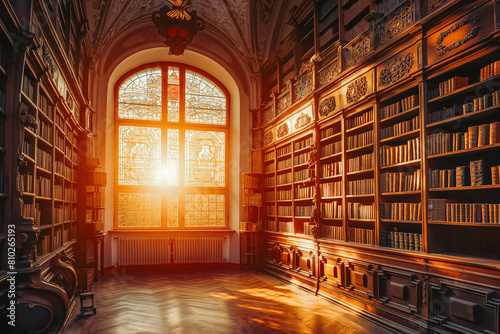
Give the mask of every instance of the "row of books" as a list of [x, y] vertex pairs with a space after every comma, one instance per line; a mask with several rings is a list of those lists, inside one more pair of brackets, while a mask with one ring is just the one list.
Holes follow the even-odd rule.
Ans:
[[315, 193], [315, 187], [311, 186], [301, 187], [300, 186], [295, 189], [295, 194], [294, 194], [296, 199], [305, 199], [313, 197]]
[[295, 206], [295, 216], [298, 217], [309, 217], [312, 215], [313, 211], [313, 207], [309, 205], [310, 206]]
[[0, 88], [0, 109], [1, 109], [5, 110], [6, 96], [5, 90], [1, 87]]
[[48, 118], [52, 119], [53, 114], [53, 110], [54, 108], [52, 104], [50, 104], [46, 96], [42, 94], [43, 95], [40, 95], [39, 107], [40, 109]]
[[64, 152], [64, 143], [65, 141], [63, 136], [56, 135], [54, 143], [55, 144], [57, 148]]
[[291, 159], [284, 159], [286, 160], [281, 160], [277, 162], [277, 169], [280, 170], [284, 169], [289, 168], [292, 166]]
[[[428, 170], [428, 182], [429, 188], [446, 188], [453, 187], [476, 186], [485, 185], [485, 179], [483, 171], [483, 160], [475, 160], [470, 162], [470, 166], [459, 166], [451, 169], [433, 170]], [[495, 169], [492, 166], [492, 174]]]
[[86, 194], [86, 199], [87, 207], [104, 207], [105, 205], [105, 192], [91, 192]]
[[278, 216], [284, 216], [289, 217], [293, 216], [293, 210], [292, 206], [288, 205], [290, 206], [278, 206], [277, 211]]
[[65, 123], [64, 118], [58, 113], [60, 112], [56, 112], [55, 114], [54, 121], [55, 119], [55, 123], [63, 132], [65, 129]]
[[275, 205], [267, 205], [267, 215], [272, 216], [274, 216], [276, 213], [276, 209]]
[[[250, 191], [254, 189], [243, 189], [242, 204], [242, 205], [251, 206], [261, 206], [262, 204], [262, 194], [258, 192], [256, 192]], [[102, 205], [97, 206], [100, 207], [104, 205]], [[100, 192], [95, 192], [98, 193], [102, 193]]]
[[380, 155], [380, 163], [381, 167], [401, 163], [417, 160], [421, 158], [420, 153], [420, 138], [413, 138], [415, 139], [408, 140], [406, 144], [401, 145], [397, 146], [391, 146], [385, 145], [379, 148]]
[[298, 141], [294, 143], [294, 150], [296, 151], [304, 148], [309, 147], [314, 143], [312, 137], [308, 137], [308, 138]]
[[330, 127], [320, 130], [320, 138], [323, 139], [328, 138], [340, 132], [340, 127], [338, 128], [333, 127]]
[[380, 182], [380, 191], [383, 193], [389, 193], [402, 192], [417, 191], [421, 190], [421, 170], [417, 168], [413, 173], [397, 172], [391, 172], [385, 173], [380, 175], [379, 184]]
[[278, 157], [291, 153], [292, 150], [290, 145], [289, 144], [282, 147], [276, 149], [276, 154]]
[[363, 146], [369, 145], [373, 143], [373, 130], [369, 130], [371, 131], [364, 132], [356, 135], [348, 136], [347, 139], [347, 149], [352, 149]]
[[34, 144], [30, 141], [26, 141], [25, 139], [22, 144], [22, 153], [31, 158], [34, 159], [35, 155]]
[[246, 174], [242, 174], [242, 187], [251, 188], [259, 188], [261, 185], [261, 179], [260, 175], [249, 174], [245, 173]]
[[51, 197], [51, 186], [52, 182], [51, 179], [47, 178], [43, 176], [37, 176], [35, 183], [35, 185], [36, 195], [44, 197]]
[[321, 205], [321, 212], [322, 218], [342, 218], [342, 205], [341, 203], [336, 201], [331, 201], [333, 202], [322, 202]]
[[432, 134], [427, 137], [427, 144], [426, 150], [429, 155], [441, 154], [451, 152], [475, 148], [500, 143], [500, 122], [494, 122], [494, 123], [468, 127], [468, 132], [463, 132], [447, 133], [441, 132]]
[[29, 173], [23, 174], [18, 174], [18, 188], [22, 191], [28, 193], [34, 193], [34, 185], [33, 178], [34, 178], [33, 174]]
[[292, 173], [290, 172], [287, 173], [279, 174], [276, 176], [276, 181], [278, 185], [290, 184], [292, 181]]
[[[54, 172], [60, 175], [65, 175], [65, 172], [66, 166], [64, 162], [64, 161], [55, 160], [54, 163]], [[69, 166], [68, 169], [71, 169]]]
[[59, 200], [63, 200], [64, 198], [64, 189], [65, 191], [63, 184], [55, 183], [54, 186], [54, 198]]
[[375, 219], [376, 210], [375, 209], [375, 203], [369, 204], [365, 204], [354, 202], [348, 202], [347, 205], [347, 217], [351, 219]]
[[343, 238], [343, 228], [342, 226], [338, 226], [322, 225], [322, 237], [325, 238], [337, 240], [342, 240]]
[[272, 231], [276, 232], [277, 230], [277, 222], [275, 221], [267, 220], [265, 221], [264, 222], [264, 229], [268, 231]]
[[288, 221], [279, 221], [278, 224], [278, 232], [289, 233], [293, 233], [294, 231], [293, 227], [293, 223]]
[[346, 125], [347, 129], [350, 129], [370, 122], [373, 121], [373, 112], [374, 111], [370, 110], [366, 112], [365, 112], [358, 116], [351, 118], [346, 119]]
[[52, 130], [52, 126], [49, 124], [41, 120], [40, 121], [36, 130], [37, 135], [38, 135], [43, 139], [50, 143], [52, 143], [52, 134], [53, 136]]
[[37, 247], [37, 254], [40, 256], [49, 253], [51, 250], [50, 235], [43, 235], [39, 237]]
[[410, 132], [414, 130], [420, 129], [420, 118], [417, 114], [417, 116], [409, 120], [394, 124], [394, 125], [380, 129], [380, 135], [381, 139], [391, 138], [389, 137], [398, 136]]
[[320, 149], [320, 157], [327, 157], [334, 154], [341, 152], [342, 152], [342, 142], [340, 141], [335, 141], [337, 142], [330, 143], [326, 145], [321, 146]]
[[310, 173], [311, 173], [309, 169], [301, 169], [303, 170], [295, 171], [294, 172], [294, 181], [297, 182], [305, 181], [309, 179], [310, 177]]
[[458, 77], [456, 76], [440, 83], [439, 84], [437, 90], [437, 95], [434, 94], [436, 94], [436, 90], [431, 90], [430, 93], [429, 100], [438, 96], [442, 96], [453, 92], [459, 89], [468, 85], [469, 79], [468, 77]]
[[421, 213], [421, 203], [405, 203], [398, 202], [394, 203], [380, 203], [380, 210], [379, 214], [382, 219], [396, 220], [417, 221], [421, 221], [422, 218]]
[[500, 204], [472, 203], [446, 203], [446, 222], [469, 223], [490, 223], [499, 224], [499, 214]]
[[492, 166], [491, 169], [491, 175], [492, 185], [496, 185], [500, 184], [500, 166]]
[[275, 157], [275, 151], [273, 151], [275, 150], [264, 153], [264, 161], [269, 161], [274, 159]]
[[303, 233], [306, 235], [313, 236], [313, 229], [316, 225], [312, 222], [304, 222], [303, 225]]
[[342, 161], [338, 161], [334, 162], [322, 164], [321, 170], [322, 172], [322, 177], [329, 177], [336, 176], [342, 174]]
[[264, 169], [265, 173], [267, 173], [274, 172], [275, 170], [275, 165], [273, 164], [268, 164], [266, 165], [265, 165]]
[[351, 228], [347, 227], [347, 233], [348, 241], [357, 243], [368, 244], [375, 244], [375, 231], [370, 229], [355, 228]]
[[21, 213], [22, 217], [30, 217], [35, 218], [35, 205], [32, 203], [23, 203], [22, 207], [21, 208]]
[[35, 97], [35, 89], [33, 81], [26, 73], [24, 73], [22, 82], [22, 86], [21, 88], [22, 90], [32, 102], [36, 102]]
[[369, 153], [367, 154], [361, 155], [347, 160], [347, 168], [348, 172], [353, 172], [365, 170], [372, 169], [375, 167], [375, 157], [373, 153]]
[[52, 171], [52, 155], [40, 148], [37, 148], [37, 158], [36, 156], [37, 165], [42, 168], [48, 171]]
[[324, 183], [320, 184], [320, 196], [323, 197], [329, 197], [342, 196], [342, 183], [343, 182], [340, 181], [336, 182]]
[[[276, 198], [278, 201], [287, 200], [291, 200], [292, 198], [292, 193], [291, 189], [286, 189], [288, 190], [280, 190], [276, 191]], [[274, 192], [273, 193], [274, 195]]]
[[381, 120], [385, 119], [407, 111], [416, 107], [419, 106], [418, 95], [412, 95], [405, 98], [390, 105], [380, 108], [379, 115]]
[[404, 232], [392, 231], [380, 230], [380, 246], [406, 250], [417, 251], [423, 251], [423, 239], [421, 234], [417, 233], [410, 233]]
[[375, 184], [374, 179], [359, 179], [361, 180], [356, 180], [348, 181], [347, 184], [347, 195], [370, 195], [375, 193]]
[[293, 157], [293, 161], [295, 166], [307, 163], [308, 161], [308, 153], [301, 153], [303, 154], [296, 155]]
[[500, 75], [500, 60], [498, 60], [480, 69], [480, 81], [486, 80], [491, 77], [495, 76]]
[[428, 221], [464, 223], [500, 223], [500, 204], [478, 203], [456, 203], [447, 199], [428, 199]]
[[64, 200], [68, 202], [76, 202], [77, 198], [77, 193], [76, 188], [65, 187], [64, 196]]

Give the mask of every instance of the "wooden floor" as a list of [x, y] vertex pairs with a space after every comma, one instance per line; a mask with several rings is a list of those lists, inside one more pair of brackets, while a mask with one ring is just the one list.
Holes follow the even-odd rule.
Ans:
[[224, 334], [237, 333], [247, 334], [260, 333], [298, 333], [302, 334], [339, 333], [390, 333], [389, 331], [319, 297], [265, 274], [249, 272], [226, 267], [201, 270], [184, 268], [136, 270], [127, 269], [112, 271], [92, 286], [96, 297], [97, 315], [79, 317], [80, 309], [79, 298], [63, 333], [107, 334], [158, 333], [194, 333]]

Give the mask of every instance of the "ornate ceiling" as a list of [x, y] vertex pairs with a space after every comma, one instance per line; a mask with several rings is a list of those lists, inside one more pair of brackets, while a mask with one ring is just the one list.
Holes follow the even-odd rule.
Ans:
[[[193, 6], [190, 10], [196, 10], [198, 16], [204, 19], [210, 32], [221, 37], [232, 46], [253, 70], [268, 48], [268, 44], [272, 34], [268, 33], [274, 28], [273, 24], [276, 20], [282, 1], [278, 0], [193, 0]], [[135, 24], [146, 24], [150, 22], [151, 28], [155, 28], [151, 20], [151, 13], [167, 4], [167, 0], [88, 0], [86, 10], [89, 18], [90, 36], [94, 55], [98, 56], [102, 51], [119, 33]]]

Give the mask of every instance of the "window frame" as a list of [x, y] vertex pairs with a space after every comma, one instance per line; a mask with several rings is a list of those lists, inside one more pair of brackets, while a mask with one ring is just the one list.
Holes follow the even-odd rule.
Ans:
[[[230, 140], [230, 105], [231, 101], [229, 91], [220, 81], [208, 73], [196, 67], [176, 62], [154, 62], [141, 65], [123, 74], [114, 85], [114, 112], [113, 116], [114, 142], [114, 154], [113, 158], [114, 166], [113, 194], [114, 202], [113, 224], [114, 230], [152, 230], [227, 230], [229, 226], [229, 188], [230, 176], [229, 172]], [[167, 148], [167, 129], [177, 129], [179, 133], [179, 167], [178, 171], [179, 181], [177, 186], [171, 186], [163, 184], [159, 186], [129, 185], [120, 185], [118, 180], [119, 162], [119, 129], [121, 125], [161, 128], [161, 165], [165, 163]], [[189, 130], [212, 131], [223, 132], [225, 136], [225, 150], [224, 187], [184, 186], [185, 170], [185, 133]], [[119, 99], [119, 89], [122, 83], [133, 75], [148, 68], [157, 68], [161, 68], [162, 73], [161, 104], [162, 120], [123, 119], [118, 117]], [[185, 121], [185, 109], [186, 105], [185, 76], [187, 70], [195, 72], [207, 78], [225, 94], [226, 100], [226, 125], [211, 124], [189, 123]], [[130, 227], [118, 226], [118, 196], [119, 192], [146, 193], [159, 193], [161, 197], [161, 227]], [[207, 226], [185, 227], [185, 198], [186, 194], [221, 194], [225, 195], [224, 218], [224, 226]], [[169, 66], [179, 68], [179, 122], [172, 122], [167, 120], [167, 79]], [[167, 193], [178, 194], [178, 227], [167, 227], [167, 206], [166, 197]]]

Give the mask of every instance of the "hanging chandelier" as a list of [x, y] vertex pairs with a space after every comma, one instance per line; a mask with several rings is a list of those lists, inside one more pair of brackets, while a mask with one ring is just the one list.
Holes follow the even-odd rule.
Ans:
[[167, 4], [158, 11], [153, 12], [152, 17], [153, 22], [158, 29], [158, 33], [165, 38], [165, 44], [170, 47], [169, 54], [172, 55], [182, 55], [187, 45], [191, 42], [194, 35], [205, 28], [205, 21], [197, 16], [195, 10], [188, 12], [187, 9], [192, 7], [191, 0], [166, 0], [173, 5], [171, 9]]

